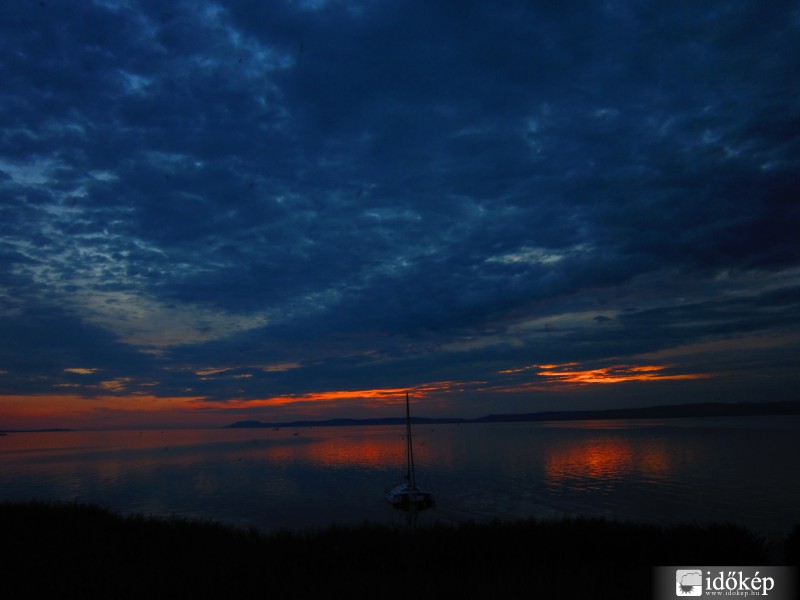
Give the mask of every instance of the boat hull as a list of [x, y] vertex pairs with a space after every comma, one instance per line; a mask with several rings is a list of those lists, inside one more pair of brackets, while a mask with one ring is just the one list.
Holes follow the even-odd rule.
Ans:
[[394, 488], [386, 494], [386, 501], [393, 507], [406, 510], [412, 509], [421, 510], [433, 507], [435, 504], [434, 497], [432, 493], [424, 489], [403, 484]]

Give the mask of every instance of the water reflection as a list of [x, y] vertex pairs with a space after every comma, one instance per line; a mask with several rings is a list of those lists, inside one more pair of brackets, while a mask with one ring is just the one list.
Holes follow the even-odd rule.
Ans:
[[555, 487], [566, 485], [574, 479], [587, 479], [610, 481], [636, 477], [645, 477], [658, 480], [670, 476], [670, 457], [665, 442], [649, 441], [638, 446], [630, 441], [615, 439], [592, 439], [587, 441], [571, 441], [563, 445], [554, 445], [544, 458], [544, 476], [548, 486]]
[[[302, 448], [297, 448], [294, 459], [303, 461], [313, 465], [317, 468], [332, 468], [339, 469], [355, 467], [362, 468], [383, 468], [388, 464], [396, 462], [401, 447], [398, 440], [379, 437], [343, 437], [335, 436], [314, 437], [313, 442]], [[278, 458], [274, 449], [270, 449], [268, 453], [271, 458]]]
[[[591, 515], [652, 521], [731, 521], [762, 529], [781, 528], [797, 519], [796, 507], [800, 505], [800, 476], [787, 457], [795, 455], [800, 419], [791, 427], [780, 417], [780, 427], [753, 421], [677, 425], [673, 422], [534, 424], [490, 424], [420, 428], [414, 433], [418, 481], [437, 493], [437, 509], [421, 517], [429, 521]], [[384, 502], [384, 491], [398, 482], [405, 471], [405, 447], [399, 427], [357, 427], [290, 430], [218, 430], [13, 434], [0, 438], [0, 500], [81, 500], [123, 511], [198, 517], [263, 528], [323, 526], [333, 522], [390, 521], [395, 518]]]

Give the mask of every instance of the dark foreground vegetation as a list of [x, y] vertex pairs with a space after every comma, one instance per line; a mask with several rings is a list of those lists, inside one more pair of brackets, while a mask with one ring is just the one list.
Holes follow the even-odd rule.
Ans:
[[650, 598], [653, 565], [742, 565], [797, 564], [800, 529], [796, 526], [777, 555], [750, 531], [728, 525], [662, 527], [591, 519], [435, 526], [413, 530], [368, 524], [356, 527], [335, 527], [314, 532], [265, 534], [207, 522], [119, 516], [95, 506], [68, 504], [0, 504], [0, 530], [2, 534], [0, 598], [143, 598], [147, 599], [214, 598], [405, 598], [412, 594], [426, 598]]

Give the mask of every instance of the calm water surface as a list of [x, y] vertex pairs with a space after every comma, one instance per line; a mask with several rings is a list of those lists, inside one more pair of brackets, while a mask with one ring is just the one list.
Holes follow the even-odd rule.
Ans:
[[[416, 427], [414, 435], [418, 480], [436, 491], [438, 507], [421, 515], [421, 520], [446, 522], [533, 517], [595, 516], [660, 523], [689, 522], [734, 522], [764, 533], [783, 533], [800, 520], [800, 472], [797, 468], [800, 417], [781, 417], [481, 424]], [[319, 527], [334, 523], [401, 522], [406, 517], [384, 505], [383, 492], [400, 481], [406, 466], [402, 426], [289, 429], [126, 431], [37, 433], [16, 433], [0, 437], [0, 500], [88, 501], [120, 512], [204, 518], [266, 529]]]

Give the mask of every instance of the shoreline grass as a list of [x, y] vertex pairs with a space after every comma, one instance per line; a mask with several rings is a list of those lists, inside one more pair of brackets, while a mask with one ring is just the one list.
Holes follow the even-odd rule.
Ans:
[[548, 595], [560, 598], [650, 598], [653, 565], [744, 565], [797, 564], [800, 525], [789, 532], [779, 557], [770, 552], [763, 538], [735, 525], [682, 525], [665, 527], [592, 518], [425, 526], [415, 530], [368, 523], [358, 526], [335, 526], [310, 532], [281, 531], [273, 533], [233, 528], [216, 522], [119, 515], [95, 506], [79, 504], [0, 503], [0, 529], [3, 533], [3, 586], [14, 593], [6, 597], [89, 598], [230, 598], [304, 597], [321, 593], [352, 598], [401, 598], [416, 590], [423, 596], [473, 598]]

